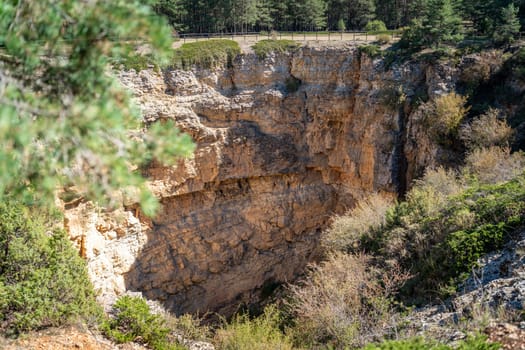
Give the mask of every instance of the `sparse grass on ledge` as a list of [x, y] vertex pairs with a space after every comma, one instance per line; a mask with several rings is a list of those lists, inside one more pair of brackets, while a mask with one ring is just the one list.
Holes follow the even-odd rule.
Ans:
[[174, 51], [172, 62], [173, 68], [188, 69], [192, 66], [197, 66], [201, 68], [211, 68], [223, 65], [227, 66], [231, 66], [233, 60], [241, 51], [237, 42], [225, 39], [212, 39], [214, 40], [209, 40], [183, 44], [182, 46]]
[[153, 56], [149, 54], [145, 55], [135, 54], [128, 57], [120, 62], [123, 66], [125, 70], [129, 70], [133, 69], [138, 72], [152, 67], [156, 70], [159, 70], [159, 65]]
[[253, 45], [252, 47], [255, 52], [259, 58], [264, 58], [271, 52], [282, 53], [294, 50], [301, 46], [299, 43], [292, 40], [279, 40], [265, 39], [267, 40], [262, 40]]

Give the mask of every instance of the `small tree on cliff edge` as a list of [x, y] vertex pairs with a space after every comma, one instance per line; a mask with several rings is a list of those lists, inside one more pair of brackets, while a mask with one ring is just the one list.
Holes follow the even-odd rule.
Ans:
[[345, 22], [343, 18], [340, 18], [338, 22], [337, 23], [337, 30], [341, 32], [343, 32], [347, 29], [346, 28]]
[[462, 31], [462, 22], [461, 18], [457, 13], [453, 5], [452, 0], [430, 0], [424, 23], [427, 28], [426, 39], [428, 45], [440, 46], [444, 42], [457, 42], [463, 38]]
[[519, 32], [521, 27], [518, 16], [519, 8], [514, 6], [515, 5], [511, 3], [506, 7], [501, 10], [500, 23], [495, 30], [493, 37], [495, 43], [501, 45], [510, 44], [514, 41], [515, 37]]
[[128, 42], [147, 43], [159, 60], [166, 59], [171, 46], [170, 28], [138, 0], [90, 1], [62, 0], [45, 0], [33, 1], [3, 0], [0, 4], [0, 167], [0, 198], [7, 192], [26, 202], [52, 203], [57, 189], [74, 185], [81, 194], [104, 204], [116, 204], [126, 190], [133, 188], [141, 189], [135, 198], [147, 213], [153, 214], [157, 201], [146, 188], [137, 168], [153, 159], [172, 164], [177, 155], [189, 155], [194, 147], [189, 136], [181, 136], [172, 123], [154, 123], [145, 130], [139, 111], [132, 104], [128, 95], [107, 71], [111, 63], [135, 54]]
[[462, 29], [462, 20], [455, 9], [456, 5], [452, 0], [429, 0], [423, 14], [422, 18], [414, 20], [410, 28], [403, 34], [402, 45], [415, 48], [428, 47], [438, 47], [445, 43], [456, 43], [463, 38]]

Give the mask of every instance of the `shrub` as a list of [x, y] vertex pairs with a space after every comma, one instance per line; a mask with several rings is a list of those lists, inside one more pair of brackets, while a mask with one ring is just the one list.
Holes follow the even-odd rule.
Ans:
[[521, 81], [525, 80], [525, 48], [522, 47], [515, 53], [506, 61], [504, 67], [506, 75], [507, 74], [513, 78]]
[[465, 86], [467, 90], [467, 94], [471, 95], [481, 84], [488, 82], [491, 76], [491, 65], [487, 62], [477, 62], [474, 65], [468, 66], [461, 70], [460, 77], [460, 82]]
[[427, 121], [429, 129], [433, 135], [442, 141], [445, 139], [456, 135], [458, 127], [470, 108], [465, 107], [467, 98], [453, 92], [448, 94], [440, 96], [431, 101], [429, 108], [426, 113]]
[[[440, 210], [430, 217], [423, 217], [415, 224], [405, 227], [405, 242], [407, 253], [403, 263], [414, 266], [412, 271], [416, 276], [408, 285], [407, 293], [423, 296], [429, 290], [439, 291], [437, 296], [446, 297], [448, 293], [453, 292], [456, 284], [462, 280], [462, 274], [468, 272], [477, 264], [477, 260], [483, 255], [500, 248], [509, 234], [523, 223], [525, 218], [525, 190], [520, 184], [525, 179], [521, 176], [509, 182], [497, 185], [480, 185], [476, 184], [455, 196], [449, 197]], [[387, 245], [390, 237], [399, 233], [394, 229], [390, 229], [388, 233], [384, 233], [384, 241]], [[423, 239], [413, 239], [419, 235]]]
[[283, 53], [295, 50], [301, 45], [293, 40], [282, 40], [268, 39], [266, 40], [262, 40], [253, 45], [252, 47], [254, 51], [259, 58], [263, 59], [268, 56], [269, 53]]
[[369, 344], [361, 350], [450, 350], [451, 348], [445, 345], [439, 344], [432, 342], [426, 341], [422, 338], [411, 338], [413, 339], [394, 341], [386, 341], [382, 343], [378, 344]]
[[367, 23], [365, 27], [365, 31], [370, 32], [383, 32], [387, 30], [386, 26], [384, 22], [380, 20], [372, 20]]
[[414, 185], [414, 190], [426, 190], [431, 189], [441, 197], [444, 199], [449, 196], [457, 194], [463, 190], [463, 185], [461, 181], [454, 170], [446, 169], [442, 167], [439, 167], [435, 169], [427, 169], [424, 175], [421, 179], [415, 180]]
[[459, 135], [460, 139], [466, 144], [467, 148], [472, 150], [478, 148], [485, 148], [493, 146], [498, 146], [503, 147], [508, 146], [513, 135], [513, 129], [507, 124], [505, 119], [498, 119], [499, 111], [491, 108], [483, 115], [460, 128]]
[[302, 83], [301, 80], [296, 78], [292, 76], [290, 76], [285, 80], [286, 91], [290, 93], [297, 92]]
[[[437, 217], [448, 204], [448, 197], [461, 191], [462, 185], [454, 172], [439, 168], [435, 170], [427, 170], [423, 178], [414, 182], [414, 186], [407, 194], [406, 200], [391, 208], [387, 211], [385, 228], [375, 234], [380, 243], [375, 243], [375, 247], [379, 244], [381, 254], [385, 254], [389, 258], [403, 262], [411, 261], [425, 255], [432, 246], [443, 238], [442, 232], [437, 223], [436, 228], [426, 227], [425, 223]], [[406, 263], [407, 268], [411, 263]], [[374, 245], [370, 245], [371, 249]]]
[[270, 350], [274, 349], [289, 350], [293, 349], [290, 339], [280, 331], [281, 315], [275, 306], [271, 305], [266, 307], [262, 315], [254, 319], [250, 319], [248, 315], [236, 315], [230, 323], [217, 330], [215, 340], [219, 350]]
[[180, 48], [174, 50], [172, 64], [175, 68], [188, 69], [193, 65], [204, 68], [214, 68], [220, 66], [231, 66], [234, 58], [241, 52], [238, 43], [232, 40], [220, 39], [212, 39], [214, 40], [209, 40], [183, 44]]
[[371, 44], [373, 45], [362, 45], [357, 48], [362, 56], [364, 54], [372, 58], [375, 58], [381, 56], [382, 54], [381, 48], [377, 45]]
[[361, 350], [455, 350], [496, 350], [500, 349], [500, 345], [496, 343], [488, 343], [486, 336], [475, 336], [461, 341], [454, 347], [447, 345], [429, 341], [419, 337], [405, 340], [395, 341], [388, 341], [378, 344], [369, 344]]
[[381, 45], [382, 45], [389, 43], [391, 40], [391, 36], [388, 34], [378, 34], [376, 37], [376, 41]]
[[349, 255], [336, 253], [329, 256], [327, 260], [318, 265], [313, 266], [302, 284], [290, 286], [291, 301], [290, 306], [295, 316], [294, 337], [308, 348], [312, 348], [318, 343], [329, 343], [338, 348], [342, 348], [346, 346], [355, 347], [380, 338], [391, 331], [396, 325], [394, 312], [390, 297], [392, 292], [406, 279], [406, 275], [393, 271], [383, 274], [371, 265], [369, 257], [364, 255]]
[[152, 55], [146, 54], [145, 55], [141, 54], [134, 54], [130, 55], [120, 62], [118, 63], [122, 64], [125, 70], [129, 70], [133, 69], [138, 72], [145, 69], [152, 68], [159, 71], [159, 66], [155, 59]]
[[511, 154], [509, 148], [499, 147], [490, 147], [488, 148], [482, 148], [474, 149], [466, 158], [464, 172], [477, 178], [482, 183], [491, 184], [509, 181], [524, 171], [525, 165], [525, 155], [519, 151]]
[[380, 103], [385, 107], [392, 111], [398, 111], [405, 101], [407, 97], [403, 89], [403, 85], [397, 85], [393, 83], [387, 83], [384, 87], [380, 89], [378, 95]]
[[166, 325], [184, 340], [199, 341], [205, 341], [209, 340], [210, 334], [210, 329], [207, 325], [202, 325], [202, 320], [194, 315], [190, 314], [186, 314], [176, 317], [170, 314], [165, 314], [164, 316], [166, 320]]
[[13, 202], [3, 201], [0, 206], [0, 331], [15, 335], [21, 332], [51, 326], [61, 326], [75, 321], [98, 322], [102, 311], [96, 303], [92, 286], [84, 262], [73, 247], [63, 231], [46, 232], [42, 217], [36, 216], [36, 211]]
[[420, 179], [415, 181], [413, 187], [407, 194], [406, 201], [401, 203], [390, 211], [388, 212], [387, 219], [388, 224], [394, 223], [407, 226], [411, 225], [438, 214], [447, 204], [447, 198], [451, 195], [456, 194], [462, 190], [462, 185], [454, 171], [448, 170], [440, 167], [436, 169], [427, 169], [424, 176]]
[[500, 222], [497, 224], [485, 224], [473, 230], [461, 230], [453, 232], [447, 237], [444, 246], [451, 251], [449, 253], [456, 257], [450, 267], [453, 270], [458, 272], [463, 271], [467, 271], [476, 264], [477, 260], [485, 253], [501, 248], [505, 234], [511, 230], [511, 227], [504, 222]]
[[363, 250], [367, 243], [373, 240], [372, 232], [380, 228], [385, 223], [387, 210], [391, 207], [392, 200], [380, 194], [375, 194], [358, 202], [355, 208], [354, 208], [344, 215], [340, 216], [336, 216], [330, 228], [324, 234], [321, 239], [324, 247], [330, 250], [349, 251], [359, 252]]
[[113, 307], [114, 318], [107, 320], [102, 327], [107, 336], [118, 343], [135, 342], [143, 343], [155, 350], [183, 349], [180, 345], [170, 342], [168, 337], [170, 330], [166, 325], [166, 321], [159, 315], [153, 314], [150, 309], [145, 300], [139, 297], [123, 296], [117, 300]]

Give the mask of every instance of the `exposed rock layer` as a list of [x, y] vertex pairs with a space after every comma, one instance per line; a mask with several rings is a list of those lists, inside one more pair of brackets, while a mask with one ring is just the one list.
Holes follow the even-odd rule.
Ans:
[[[192, 135], [198, 146], [194, 157], [171, 168], [153, 164], [146, 171], [152, 191], [161, 199], [162, 211], [150, 221], [131, 209], [118, 214], [97, 212], [84, 202], [67, 210], [67, 225], [72, 238], [81, 246], [102, 301], [107, 303], [124, 290], [140, 291], [148, 298], [159, 300], [174, 312], [220, 311], [229, 314], [239, 303], [256, 301], [276, 283], [292, 280], [318, 253], [319, 233], [327, 224], [331, 215], [343, 212], [362, 196], [373, 191], [394, 194], [435, 159], [438, 151], [422, 132], [421, 114], [412, 110], [414, 96], [422, 88], [430, 96], [446, 91], [452, 83], [450, 71], [414, 64], [407, 64], [385, 72], [380, 61], [361, 56], [355, 47], [337, 48], [311, 48], [305, 47], [292, 54], [282, 54], [261, 60], [254, 55], [240, 55], [229, 69], [155, 72], [121, 72], [120, 81], [132, 90], [144, 112], [146, 120], [173, 119], [185, 131]], [[385, 101], [392, 89], [403, 92], [396, 101]]]

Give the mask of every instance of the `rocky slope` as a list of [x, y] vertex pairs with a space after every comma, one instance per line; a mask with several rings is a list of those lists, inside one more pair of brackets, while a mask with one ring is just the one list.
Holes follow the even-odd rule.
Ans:
[[500, 343], [503, 349], [525, 349], [525, 322], [515, 322], [520, 319], [525, 303], [525, 231], [514, 234], [501, 251], [488, 254], [479, 260], [479, 267], [474, 269], [467, 280], [458, 289], [458, 294], [439, 305], [426, 306], [415, 310], [408, 317], [406, 321], [408, 334], [427, 337], [447, 343], [451, 343], [466, 338], [466, 333], [478, 332], [481, 328], [491, 341]]
[[149, 177], [151, 190], [161, 199], [162, 209], [154, 219], [145, 218], [132, 202], [124, 203], [124, 209], [109, 213], [82, 202], [66, 204], [66, 227], [86, 259], [101, 301], [107, 305], [125, 290], [142, 292], [145, 297], [159, 301], [176, 313], [213, 310], [229, 314], [240, 304], [256, 302], [279, 283], [291, 280], [319, 254], [318, 243], [319, 233], [327, 224], [331, 215], [343, 212], [364, 195], [373, 192], [395, 195], [404, 191], [407, 184], [440, 156], [440, 150], [427, 138], [416, 102], [421, 91], [430, 97], [449, 91], [457, 79], [457, 68], [419, 63], [408, 63], [385, 71], [382, 60], [372, 60], [354, 47], [304, 47], [293, 53], [273, 55], [261, 60], [252, 54], [238, 56], [230, 68], [186, 71], [170, 70], [159, 73], [152, 70], [121, 72], [119, 78], [133, 93], [147, 120], [172, 119], [186, 132], [192, 135], [197, 145], [194, 157], [180, 162], [175, 168], [153, 163], [143, 172]]

